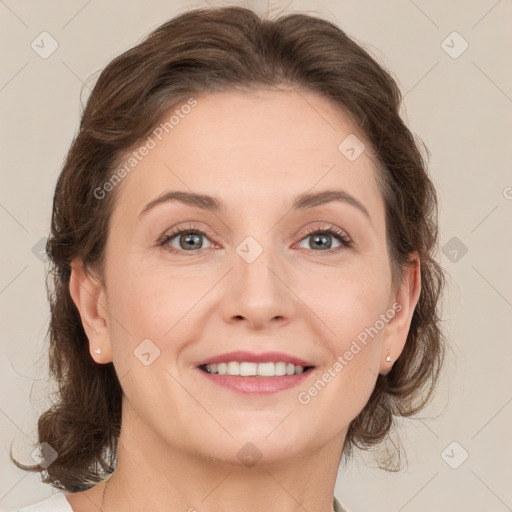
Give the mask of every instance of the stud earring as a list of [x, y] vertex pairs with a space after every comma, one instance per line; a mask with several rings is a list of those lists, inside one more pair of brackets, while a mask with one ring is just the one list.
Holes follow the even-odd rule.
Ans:
[[99, 348], [95, 349], [95, 353], [98, 354], [102, 353], [101, 352], [101, 350], [102, 349]]
[[386, 357], [386, 361], [389, 362], [391, 361], [391, 356], [390, 358], [389, 350], [388, 353]]

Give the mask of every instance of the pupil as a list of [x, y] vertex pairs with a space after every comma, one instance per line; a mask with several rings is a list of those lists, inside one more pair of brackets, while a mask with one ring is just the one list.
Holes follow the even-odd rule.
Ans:
[[[314, 244], [321, 248], [325, 249], [329, 249], [332, 244], [330, 239], [330, 235], [313, 235], [314, 240]], [[199, 248], [194, 246], [193, 244], [200, 245], [200, 239], [201, 235], [196, 233], [197, 234], [189, 234], [191, 233], [181, 236], [182, 241], [184, 240], [185, 245], [189, 248]]]
[[186, 234], [181, 237], [182, 240], [184, 240], [185, 246], [189, 248], [194, 248], [194, 243], [198, 245], [200, 245], [200, 239], [201, 235], [199, 234]]
[[320, 245], [318, 246], [322, 248], [326, 249], [325, 248], [329, 249], [331, 247], [331, 243], [329, 243], [330, 235], [314, 235], [315, 244], [318, 240], [319, 242], [324, 245]]

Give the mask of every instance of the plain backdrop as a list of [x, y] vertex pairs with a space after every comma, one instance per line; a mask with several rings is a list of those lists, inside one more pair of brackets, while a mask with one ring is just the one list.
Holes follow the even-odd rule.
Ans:
[[[411, 130], [423, 140], [431, 152], [430, 171], [439, 194], [441, 246], [439, 258], [449, 276], [449, 289], [443, 304], [444, 325], [452, 349], [434, 402], [418, 417], [402, 422], [399, 432], [409, 463], [400, 473], [387, 473], [372, 466], [372, 456], [357, 456], [347, 469], [340, 469], [335, 493], [351, 512], [501, 511], [512, 510], [511, 470], [512, 354], [511, 220], [512, 216], [511, 134], [512, 122], [512, 30], [512, 4], [509, 0], [449, 1], [401, 0], [377, 1], [270, 1], [270, 12], [310, 12], [334, 21], [394, 74], [404, 95], [403, 115]], [[130, 2], [116, 0], [24, 1], [4, 0], [0, 2], [0, 36], [3, 56], [0, 73], [1, 151], [0, 221], [2, 242], [0, 275], [1, 341], [0, 374], [0, 510], [9, 510], [48, 497], [54, 490], [41, 482], [39, 475], [18, 470], [7, 458], [11, 442], [17, 459], [31, 464], [37, 417], [48, 406], [47, 349], [46, 331], [49, 317], [45, 288], [45, 263], [41, 245], [48, 234], [53, 190], [66, 153], [78, 126], [81, 108], [80, 95], [86, 98], [99, 71], [113, 58], [136, 43], [164, 21], [190, 8], [208, 5], [204, 2], [151, 0]], [[44, 56], [32, 46], [42, 37], [59, 45], [51, 55]], [[267, 11], [267, 1], [248, 3], [258, 11]]]

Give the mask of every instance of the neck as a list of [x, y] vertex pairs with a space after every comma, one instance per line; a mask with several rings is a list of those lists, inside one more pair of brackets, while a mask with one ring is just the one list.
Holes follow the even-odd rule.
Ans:
[[170, 508], [192, 512], [235, 511], [256, 512], [260, 510], [286, 512], [309, 510], [307, 512], [332, 512], [334, 490], [345, 432], [333, 438], [322, 446], [315, 447], [308, 452], [265, 464], [258, 462], [252, 466], [244, 466], [238, 461], [221, 461], [184, 450], [182, 446], [163, 445], [162, 439], [154, 436], [140, 436], [145, 428], [130, 421], [124, 423], [119, 440], [117, 468], [105, 485], [101, 509], [105, 512], [115, 512], [119, 510], [151, 510], [155, 512], [164, 512]]

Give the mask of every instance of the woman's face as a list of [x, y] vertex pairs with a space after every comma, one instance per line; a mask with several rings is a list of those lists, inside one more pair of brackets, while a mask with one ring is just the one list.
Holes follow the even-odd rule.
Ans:
[[[195, 97], [195, 107], [180, 109], [172, 124], [154, 131], [140, 159], [119, 185], [106, 248], [105, 289], [98, 288], [98, 319], [89, 318], [87, 329], [93, 358], [102, 364], [112, 360], [124, 391], [123, 429], [132, 424], [140, 439], [157, 440], [172, 449], [224, 462], [245, 463], [247, 457], [268, 462], [302, 456], [332, 441], [341, 449], [348, 424], [367, 403], [379, 372], [388, 372], [393, 362], [385, 362], [388, 349], [394, 362], [403, 348], [415, 300], [409, 305], [409, 288], [401, 295], [393, 294], [386, 240], [384, 203], [377, 184], [368, 141], [330, 101], [312, 93], [286, 89], [243, 94], [230, 92]], [[211, 374], [198, 366], [210, 360], [212, 371], [225, 371], [219, 360], [246, 363], [237, 367], [244, 372], [287, 371], [296, 375], [259, 377]], [[297, 359], [314, 368], [299, 373]], [[81, 283], [94, 295], [92, 281]], [[95, 347], [102, 347], [102, 356], [94, 353]], [[243, 351], [250, 354], [222, 355]], [[227, 367], [236, 372], [236, 364]]]

